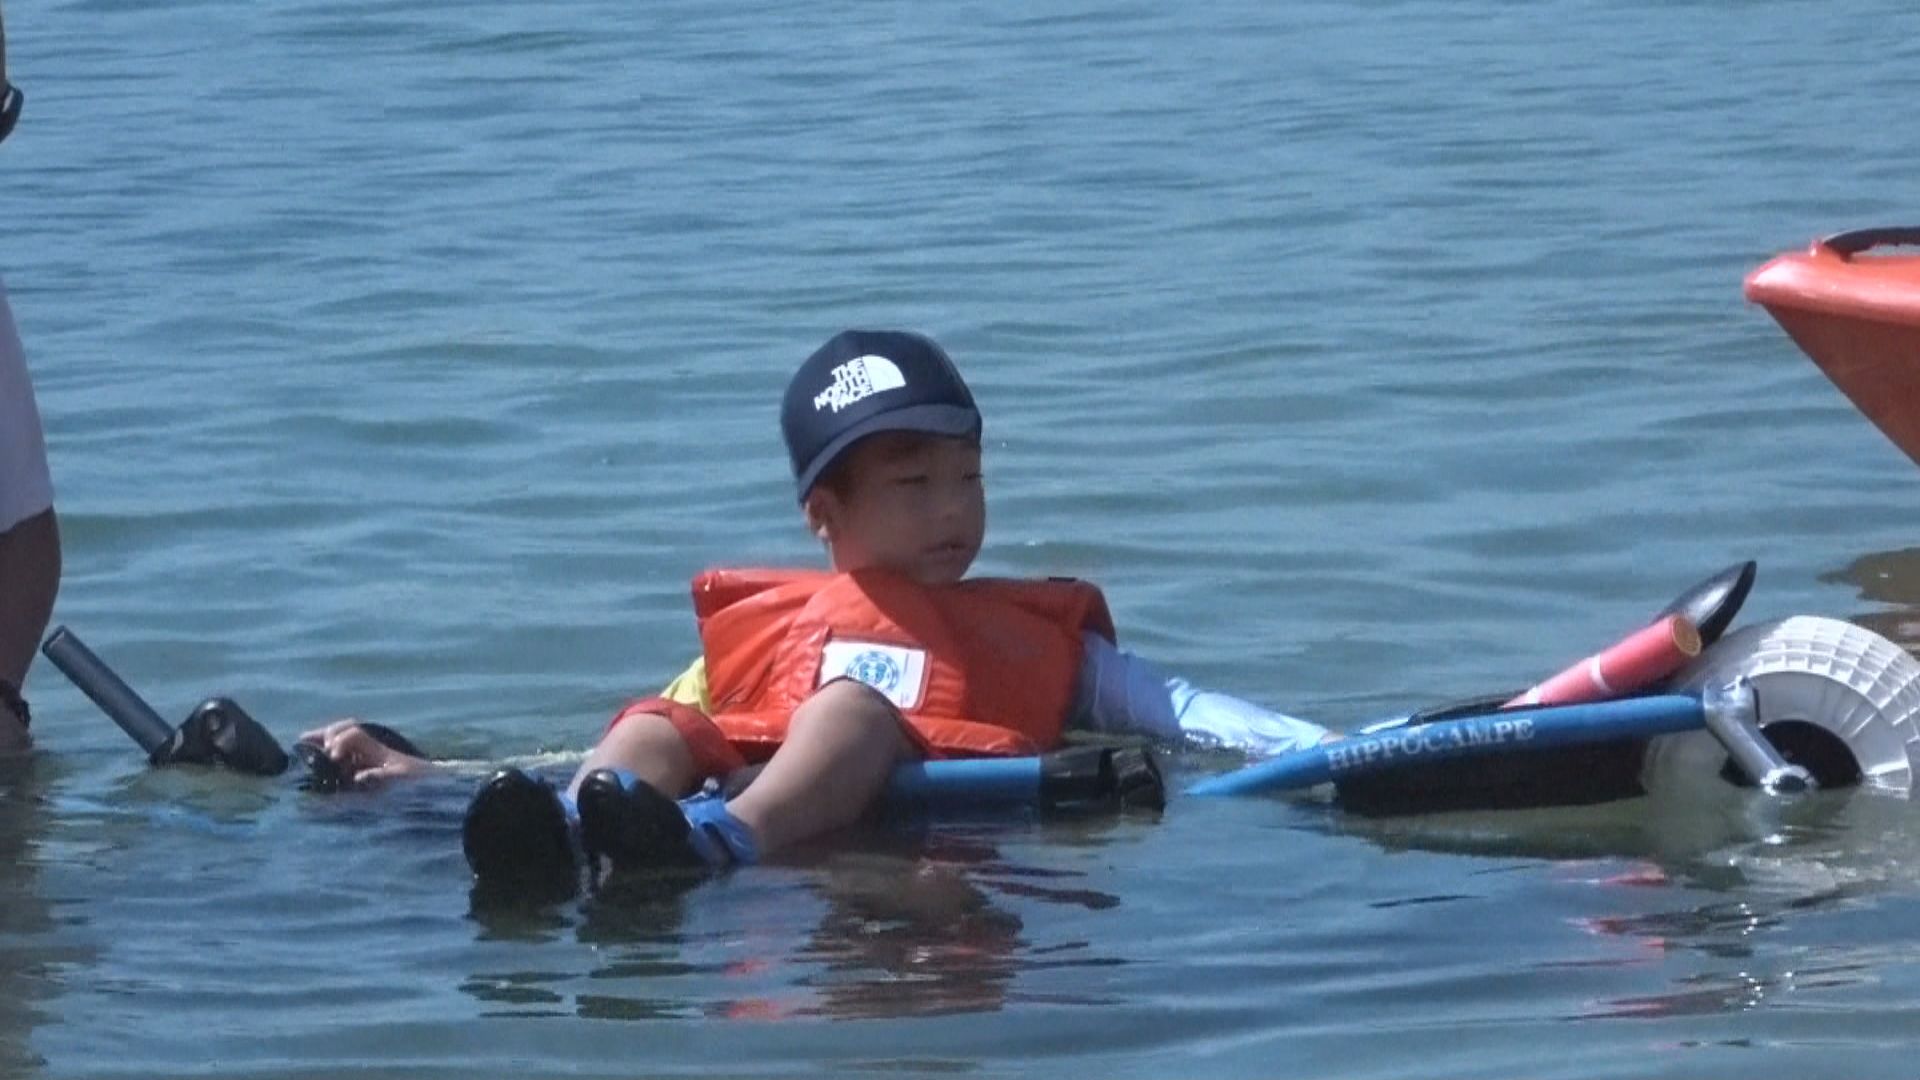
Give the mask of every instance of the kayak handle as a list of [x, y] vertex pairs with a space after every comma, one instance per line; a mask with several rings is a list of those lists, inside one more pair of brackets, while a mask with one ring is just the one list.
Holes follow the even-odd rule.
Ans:
[[1832, 235], [1817, 241], [1816, 247], [1828, 249], [1844, 258], [1862, 253], [1872, 248], [1884, 246], [1920, 246], [1920, 226], [1891, 226], [1848, 231]]

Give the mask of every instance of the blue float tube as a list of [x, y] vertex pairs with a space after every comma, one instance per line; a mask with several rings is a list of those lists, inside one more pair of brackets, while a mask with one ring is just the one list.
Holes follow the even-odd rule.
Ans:
[[1155, 756], [1145, 747], [1087, 746], [1072, 746], [1040, 756], [910, 762], [896, 767], [883, 793], [884, 803], [896, 810], [982, 809], [1012, 804], [1054, 809], [1074, 807], [1164, 808], [1164, 786]]
[[1290, 752], [1238, 770], [1201, 781], [1187, 789], [1187, 794], [1203, 796], [1242, 795], [1292, 790], [1414, 764], [1655, 736], [1703, 728], [1705, 721], [1701, 698], [1687, 695], [1666, 695], [1561, 707], [1507, 710], [1380, 731]]
[[884, 796], [889, 803], [913, 805], [1032, 803], [1039, 800], [1043, 776], [1041, 757], [1030, 757], [913, 762], [898, 766], [889, 779]]

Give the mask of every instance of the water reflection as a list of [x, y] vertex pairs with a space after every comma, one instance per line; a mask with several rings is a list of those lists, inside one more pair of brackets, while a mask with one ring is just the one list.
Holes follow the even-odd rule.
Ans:
[[851, 1019], [996, 1011], [1004, 1005], [1017, 968], [1016, 954], [1025, 946], [1022, 920], [994, 904], [979, 879], [990, 862], [992, 853], [949, 844], [917, 857], [909, 853], [866, 852], [841, 854], [823, 865], [814, 885], [825, 904], [824, 913], [792, 959], [813, 969], [798, 980], [790, 1001], [755, 1003], [752, 1014], [761, 1019], [785, 1015]]
[[1709, 776], [1692, 788], [1665, 788], [1644, 796], [1595, 805], [1490, 811], [1465, 811], [1393, 817], [1373, 817], [1329, 811], [1328, 831], [1360, 838], [1388, 851], [1418, 850], [1438, 853], [1560, 861], [1611, 858], [1641, 858], [1668, 861], [1685, 859], [1741, 842], [1764, 839], [1778, 827], [1778, 815], [1785, 805]]
[[1577, 925], [1586, 932], [1626, 939], [1637, 953], [1657, 959], [1665, 970], [1676, 970], [1666, 990], [1610, 997], [1570, 1019], [1643, 1019], [1745, 1011], [1788, 995], [1872, 984], [1882, 977], [1888, 958], [1872, 955], [1880, 950], [1826, 950], [1831, 956], [1780, 945], [1780, 938], [1792, 936], [1804, 914], [1839, 900], [1837, 893], [1820, 896], [1729, 899], [1635, 916], [1612, 916], [1578, 920]]
[[46, 1063], [32, 1050], [31, 1033], [44, 1018], [43, 1006], [59, 989], [58, 970], [84, 958], [82, 951], [55, 941], [60, 921], [42, 892], [40, 877], [50, 822], [46, 810], [56, 776], [54, 761], [42, 752], [0, 760], [0, 865], [6, 869], [0, 875], [0, 1076], [19, 1076]]
[[1439, 905], [1459, 914], [1425, 918], [1433, 927], [1470, 917], [1484, 904], [1512, 905], [1516, 913], [1553, 912], [1561, 930], [1512, 948], [1532, 949], [1525, 969], [1569, 993], [1556, 1012], [1560, 1020], [1638, 1020], [1737, 1014], [1759, 1009], [1821, 1010], [1844, 1007], [1888, 982], [1909, 979], [1920, 953], [1906, 938], [1920, 875], [1920, 834], [1912, 801], [1870, 791], [1827, 791], [1783, 801], [1715, 782], [1684, 791], [1581, 808], [1374, 820], [1328, 811], [1328, 832], [1365, 840], [1387, 852], [1430, 851], [1487, 861], [1428, 878], [1434, 887], [1376, 901], [1418, 924], [1422, 908]]
[[1894, 610], [1876, 610], [1851, 616], [1853, 620], [1912, 651], [1920, 647], [1920, 547], [1862, 555], [1842, 569], [1822, 576], [1824, 582], [1850, 584], [1857, 588], [1861, 599], [1893, 606]]
[[[1089, 939], [1036, 946], [1011, 903], [1033, 901], [1096, 912], [1116, 910], [1120, 898], [1086, 885], [1080, 872], [1024, 866], [1005, 857], [987, 830], [917, 831], [889, 828], [773, 865], [715, 878], [657, 875], [611, 880], [573, 904], [541, 907], [479, 904], [472, 910], [483, 940], [543, 942], [570, 934], [586, 952], [550, 955], [587, 957], [587, 970], [529, 970], [474, 974], [460, 987], [495, 1015], [641, 1020], [700, 1017], [749, 1021], [880, 1019], [994, 1012], [1019, 999], [1017, 979], [1023, 971], [1119, 963], [1096, 953]], [[1090, 995], [1070, 1003], [1103, 1004]]]
[[[792, 1010], [792, 1015], [855, 1019], [997, 1011], [1015, 997], [1015, 978], [1021, 971], [1068, 966], [1098, 966], [1116, 962], [1091, 954], [1091, 943], [1083, 939], [1039, 948], [1025, 936], [1023, 920], [995, 900], [1010, 897], [1103, 912], [1120, 906], [1117, 896], [1081, 886], [1075, 872], [1021, 865], [1004, 859], [991, 843], [969, 837], [934, 837], [922, 851], [841, 853], [824, 866], [817, 884], [827, 910], [796, 959], [820, 968], [798, 982], [815, 992], [815, 999]], [[1096, 996], [1054, 997], [1051, 1002], [1102, 1005]]]
[[[1916, 845], [1911, 835], [1912, 806], [1906, 801], [1868, 792], [1830, 792], [1784, 805], [1767, 837], [1690, 857], [1642, 865], [1631, 875], [1633, 884], [1653, 887], [1683, 904], [1630, 914], [1613, 911], [1572, 920], [1582, 932], [1629, 943], [1628, 955], [1656, 960], [1669, 979], [1667, 989], [1608, 997], [1574, 1018], [1642, 1019], [1742, 1012], [1787, 998], [1873, 985], [1883, 979], [1890, 963], [1910, 963], [1892, 953], [1878, 932], [1856, 942], [1842, 928], [1849, 915], [1863, 913], [1877, 926], [1874, 908], [1913, 889]], [[1620, 880], [1609, 876], [1593, 882], [1604, 889]]]

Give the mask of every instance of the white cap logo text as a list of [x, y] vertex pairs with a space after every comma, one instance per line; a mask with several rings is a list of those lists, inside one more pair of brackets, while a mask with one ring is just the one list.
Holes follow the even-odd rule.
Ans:
[[858, 357], [836, 367], [833, 371], [833, 383], [814, 398], [814, 409], [818, 411], [829, 406], [836, 412], [875, 393], [904, 387], [906, 382], [899, 368], [887, 358], [871, 354]]

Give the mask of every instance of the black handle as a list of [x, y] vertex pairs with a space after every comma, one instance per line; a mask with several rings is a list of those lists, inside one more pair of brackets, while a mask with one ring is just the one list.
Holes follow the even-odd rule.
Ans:
[[1072, 806], [1106, 806], [1133, 809], [1163, 810], [1165, 806], [1165, 785], [1156, 759], [1148, 748], [1084, 745], [1064, 748], [1041, 755], [1039, 793], [1042, 804], [1051, 810]]
[[75, 636], [63, 626], [57, 628], [43, 644], [42, 651], [58, 668], [137, 743], [151, 758], [172, 739], [174, 729]]
[[1879, 246], [1920, 246], [1920, 226], [1893, 226], [1856, 230], [1835, 234], [1819, 241], [1820, 245], [1830, 249], [1844, 257], [1850, 257]]

